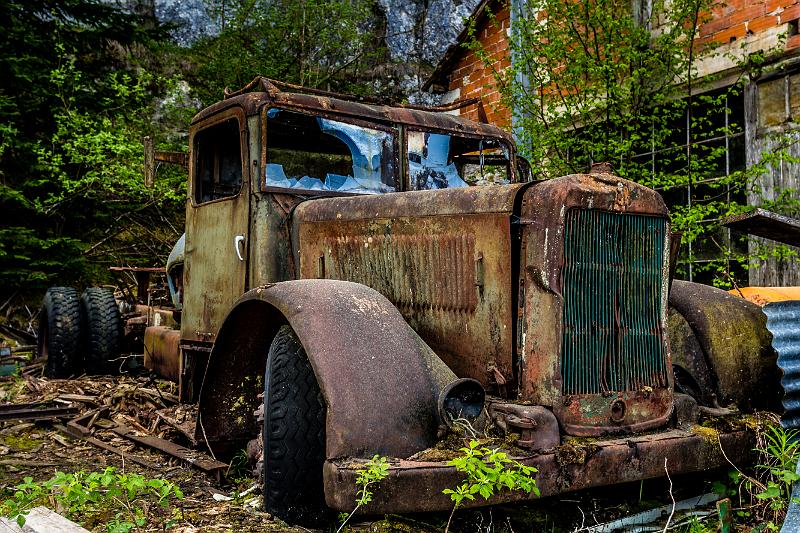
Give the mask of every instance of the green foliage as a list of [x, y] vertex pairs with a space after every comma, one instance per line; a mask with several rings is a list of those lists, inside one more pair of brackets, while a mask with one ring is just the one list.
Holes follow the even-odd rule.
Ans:
[[235, 484], [240, 484], [251, 480], [253, 472], [252, 471], [246, 449], [242, 449], [231, 458], [228, 469], [226, 473], [226, 478], [232, 480]]
[[[108, 263], [153, 263], [152, 255], [166, 255], [176, 235], [157, 230], [145, 235], [130, 235], [131, 218], [142, 224], [145, 220], [176, 221], [179, 227], [185, 192], [185, 176], [167, 177], [151, 192], [142, 187], [142, 136], [164, 130], [161, 120], [174, 115], [156, 95], [167, 94], [178, 82], [174, 75], [154, 74], [148, 69], [157, 43], [165, 37], [163, 30], [146, 20], [100, 0], [40, 1], [6, 0], [0, 3], [0, 69], [4, 72], [0, 88], [0, 204], [5, 222], [0, 230], [0, 294], [40, 290], [51, 284], [75, 284], [103, 281]], [[167, 138], [171, 148], [179, 147], [180, 137]], [[92, 247], [104, 238], [106, 246]]]
[[384, 54], [382, 40], [373, 30], [376, 23], [373, 1], [368, 0], [280, 0], [264, 3], [247, 0], [208, 1], [208, 6], [219, 22], [222, 29], [219, 35], [201, 40], [191, 48], [199, 67], [193, 74], [198, 94], [205, 104], [211, 104], [219, 99], [225, 87], [241, 88], [258, 75], [311, 87], [363, 94], [367, 86], [363, 83], [376, 59]]
[[[654, 135], [657, 146], [671, 134], [660, 127], [683, 114], [684, 102], [671, 102], [692, 75], [691, 48], [685, 46], [696, 33], [700, 14], [711, 4], [711, 0], [682, 0], [671, 2], [655, 1], [651, 13], [634, 16], [627, 0], [569, 2], [554, 0], [525, 0], [519, 10], [527, 15], [526, 22], [516, 25], [511, 41], [511, 52], [516, 59], [512, 68], [496, 75], [506, 100], [514, 111], [525, 148], [532, 159], [539, 162], [540, 177], [553, 177], [569, 171], [584, 171], [587, 160], [617, 162], [640, 150], [639, 143], [652, 137], [651, 126], [658, 128]], [[480, 43], [473, 39], [471, 48], [481, 51]]]
[[765, 442], [756, 449], [760, 455], [761, 461], [756, 468], [766, 472], [765, 485], [755, 496], [758, 500], [767, 502], [770, 510], [782, 513], [786, 509], [791, 496], [792, 484], [800, 480], [800, 475], [796, 472], [798, 456], [800, 451], [799, 432], [795, 430], [786, 430], [778, 425], [769, 425], [764, 435]]
[[139, 474], [119, 473], [111, 466], [100, 472], [78, 472], [70, 474], [58, 472], [50, 479], [37, 484], [30, 476], [13, 489], [13, 495], [2, 503], [0, 514], [15, 520], [22, 527], [29, 510], [37, 505], [53, 502], [68, 518], [87, 519], [103, 514], [107, 510], [114, 512], [114, 518], [107, 522], [108, 533], [122, 533], [145, 526], [150, 517], [149, 508], [144, 502], [153, 502], [166, 511], [174, 500], [183, 499], [180, 488], [165, 479], [148, 479]]
[[538, 470], [533, 467], [529, 467], [508, 457], [506, 453], [496, 449], [491, 449], [481, 445], [480, 441], [471, 440], [467, 447], [461, 448], [462, 454], [447, 463], [466, 475], [465, 482], [454, 489], [444, 489], [443, 493], [449, 495], [454, 504], [446, 529], [448, 530], [454, 513], [465, 500], [475, 500], [475, 494], [479, 495], [484, 499], [488, 499], [496, 493], [505, 490], [513, 491], [518, 490], [537, 495], [541, 494], [532, 475]]
[[739, 507], [734, 510], [737, 518], [744, 523], [757, 523], [759, 527], [752, 531], [778, 531], [783, 521], [791, 496], [792, 484], [800, 480], [800, 475], [796, 474], [796, 469], [800, 444], [797, 439], [800, 434], [797, 430], [786, 430], [776, 422], [766, 422], [757, 432], [757, 446], [755, 450], [758, 455], [755, 476], [751, 476], [737, 469], [729, 471], [727, 481], [718, 480], [712, 486], [712, 490], [721, 497], [728, 497], [739, 502]]
[[360, 487], [357, 496], [356, 502], [357, 506], [362, 506], [367, 504], [372, 501], [373, 492], [369, 489], [370, 485], [376, 484], [388, 476], [388, 471], [389, 465], [386, 458], [376, 455], [366, 463], [366, 467], [356, 471], [357, 475], [356, 484]]
[[355, 502], [356, 506], [350, 514], [344, 513], [339, 516], [341, 523], [336, 533], [339, 533], [359, 508], [371, 502], [373, 497], [373, 493], [369, 486], [380, 484], [379, 483], [388, 476], [389, 465], [385, 457], [374, 455], [365, 465], [365, 467], [356, 471], [357, 475], [356, 484], [359, 488]]
[[[144, 186], [141, 169], [143, 158], [142, 135], [149, 132], [150, 105], [153, 97], [148, 88], [157, 82], [166, 85], [165, 80], [158, 80], [143, 69], [131, 73], [115, 71], [109, 72], [101, 78], [87, 79], [85, 74], [76, 68], [74, 54], [65, 54], [65, 62], [51, 72], [51, 84], [61, 104], [54, 112], [55, 130], [47, 143], [40, 142], [35, 150], [41, 172], [39, 181], [30, 182], [31, 186], [40, 186], [46, 191], [44, 195], [34, 199], [34, 205], [39, 212], [50, 212], [78, 197], [81, 201], [115, 201], [144, 202], [152, 193]], [[185, 198], [184, 179], [176, 183], [159, 179], [154, 195], [163, 202], [181, 201]], [[100, 104], [100, 109], [88, 109], [79, 105], [77, 94], [92, 94]]]

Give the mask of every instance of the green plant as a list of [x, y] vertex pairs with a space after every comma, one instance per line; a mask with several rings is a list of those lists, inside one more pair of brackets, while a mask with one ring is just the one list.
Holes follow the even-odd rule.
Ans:
[[207, 0], [209, 12], [217, 20], [221, 30], [217, 35], [199, 40], [191, 49], [198, 65], [190, 75], [197, 77], [195, 88], [200, 99], [207, 105], [217, 102], [226, 86], [239, 88], [250, 82], [256, 74], [306, 86], [353, 93], [368, 93], [369, 70], [383, 54], [383, 46], [375, 34], [374, 0], [278, 0], [257, 4], [249, 0]]
[[538, 496], [540, 492], [532, 475], [537, 472], [536, 468], [527, 466], [508, 457], [506, 453], [499, 450], [482, 446], [479, 440], [470, 440], [468, 446], [461, 448], [462, 455], [449, 461], [448, 464], [455, 467], [457, 471], [466, 474], [466, 481], [454, 489], [444, 489], [443, 493], [449, 495], [454, 504], [444, 532], [448, 532], [454, 514], [464, 500], [475, 500], [475, 495], [479, 494], [483, 499], [488, 499], [497, 492], [504, 490], [521, 490]]
[[343, 513], [339, 516], [342, 522], [336, 532], [339, 533], [344, 527], [349, 520], [358, 510], [358, 509], [372, 501], [373, 493], [370, 489], [370, 485], [375, 485], [388, 476], [388, 471], [389, 465], [386, 458], [375, 455], [366, 463], [365, 467], [356, 471], [358, 475], [356, 483], [359, 488], [355, 502], [356, 506], [350, 514]]
[[246, 449], [242, 449], [231, 458], [228, 469], [226, 473], [226, 477], [235, 483], [240, 484], [251, 479], [253, 474], [250, 464]]
[[117, 473], [115, 468], [108, 467], [101, 472], [78, 472], [70, 474], [58, 472], [51, 478], [42, 482], [34, 482], [31, 477], [26, 477], [23, 482], [15, 487], [13, 495], [0, 505], [0, 514], [16, 520], [21, 528], [30, 509], [40, 502], [54, 502], [58, 510], [70, 518], [90, 518], [107, 510], [115, 512], [113, 520], [106, 521], [109, 533], [126, 532], [144, 526], [150, 518], [147, 505], [142, 505], [143, 501], [153, 502], [163, 509], [168, 509], [173, 499], [182, 499], [183, 495], [179, 487], [164, 479], [149, 479], [139, 474]]
[[793, 430], [787, 430], [778, 424], [768, 426], [764, 435], [764, 442], [755, 449], [760, 455], [760, 462], [755, 468], [766, 473], [764, 484], [765, 488], [755, 494], [756, 498], [767, 503], [773, 519], [767, 524], [767, 528], [778, 528], [773, 524], [778, 523], [791, 497], [792, 484], [800, 480], [800, 475], [796, 471], [800, 444], [797, 440], [800, 436], [800, 432]]

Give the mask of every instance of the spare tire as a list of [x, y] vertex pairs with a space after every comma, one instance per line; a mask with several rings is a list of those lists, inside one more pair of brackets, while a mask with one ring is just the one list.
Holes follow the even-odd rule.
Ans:
[[87, 288], [80, 298], [81, 309], [84, 317], [84, 347], [86, 372], [90, 374], [110, 374], [117, 373], [119, 366], [116, 360], [120, 353], [123, 334], [123, 325], [119, 308], [111, 290], [102, 288]]
[[67, 378], [82, 371], [82, 362], [80, 357], [82, 320], [78, 294], [75, 289], [68, 287], [53, 287], [48, 289], [44, 297], [38, 325], [37, 345], [39, 357], [46, 357], [44, 372], [45, 376], [52, 378]]

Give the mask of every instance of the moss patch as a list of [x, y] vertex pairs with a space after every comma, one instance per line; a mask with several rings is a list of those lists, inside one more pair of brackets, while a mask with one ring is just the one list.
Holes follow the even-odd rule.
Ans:
[[32, 449], [43, 443], [42, 440], [31, 438], [28, 434], [11, 435], [7, 435], [0, 438], [0, 444], [8, 447], [14, 450], [19, 450], [23, 451]]
[[417, 453], [409, 459], [417, 461], [425, 461], [446, 462], [463, 455], [460, 448], [467, 447], [470, 440], [477, 440], [482, 447], [486, 447], [492, 449], [500, 449], [506, 452], [513, 457], [521, 457], [528, 456], [532, 454], [529, 450], [522, 449], [516, 444], [519, 439], [519, 434], [511, 433], [503, 437], [491, 437], [474, 439], [468, 438], [449, 432], [445, 437], [438, 442], [432, 447]]

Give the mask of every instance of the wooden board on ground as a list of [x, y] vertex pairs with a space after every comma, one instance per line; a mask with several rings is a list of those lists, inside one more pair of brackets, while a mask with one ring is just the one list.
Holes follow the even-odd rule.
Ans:
[[45, 507], [40, 506], [32, 509], [26, 517], [25, 525], [21, 527], [13, 520], [2, 517], [0, 519], [0, 524], [5, 526], [5, 531], [16, 533], [91, 533], [87, 530], [64, 517]]

